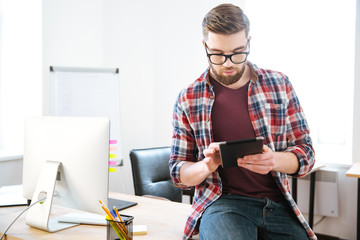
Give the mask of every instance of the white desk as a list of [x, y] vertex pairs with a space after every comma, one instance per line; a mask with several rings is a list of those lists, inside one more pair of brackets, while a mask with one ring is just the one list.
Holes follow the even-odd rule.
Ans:
[[[177, 240], [182, 238], [183, 232], [187, 217], [190, 212], [191, 204], [186, 204], [149, 198], [118, 193], [111, 193], [109, 197], [129, 201], [137, 202], [137, 205], [121, 211], [120, 214], [122, 214], [134, 216], [133, 225], [147, 225], [148, 235], [142, 235], [134, 236], [133, 239], [138, 240], [144, 239], [149, 240]], [[32, 240], [44, 240], [48, 239], [55, 240], [71, 239], [82, 240], [80, 239], [93, 240], [106, 239], [106, 226], [81, 225], [54, 233], [50, 233], [27, 226], [25, 222], [25, 212], [14, 224], [9, 230], [5, 239], [8, 240], [17, 240], [21, 239]], [[4, 232], [6, 228], [25, 207], [4, 207], [0, 209], [0, 232]], [[55, 215], [62, 215], [72, 210], [54, 206], [52, 212]]]

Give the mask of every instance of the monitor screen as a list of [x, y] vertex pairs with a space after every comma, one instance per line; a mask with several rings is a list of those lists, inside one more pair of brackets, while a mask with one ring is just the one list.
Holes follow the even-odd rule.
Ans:
[[53, 202], [55, 204], [93, 213], [105, 214], [99, 203], [100, 200], [107, 204], [108, 190], [108, 175], [109, 171], [108, 167], [109, 153], [109, 120], [104, 118], [62, 117], [30, 117], [25, 120], [25, 125], [23, 171], [23, 193], [25, 198], [32, 199], [42, 168], [46, 161], [53, 161], [61, 163], [56, 179]]

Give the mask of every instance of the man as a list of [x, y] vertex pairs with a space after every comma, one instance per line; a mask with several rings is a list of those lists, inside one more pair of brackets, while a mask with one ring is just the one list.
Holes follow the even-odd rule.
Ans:
[[[299, 210], [290, 193], [287, 175], [302, 176], [312, 169], [314, 162], [314, 153], [307, 123], [298, 99], [291, 84], [286, 76], [279, 72], [261, 69], [247, 60], [250, 49], [249, 22], [246, 16], [239, 7], [229, 4], [222, 4], [211, 10], [203, 19], [203, 42], [209, 63], [209, 68], [192, 84], [180, 93], [174, 108], [173, 121], [174, 131], [171, 158], [169, 164], [171, 176], [175, 184], [182, 188], [194, 186], [196, 190], [191, 212], [185, 226], [184, 239], [188, 239], [199, 232], [200, 239], [234, 239], [238, 240], [261, 239], [317, 239]], [[264, 137], [263, 154], [250, 155], [237, 159], [237, 167], [222, 168], [218, 142], [249, 138]]]

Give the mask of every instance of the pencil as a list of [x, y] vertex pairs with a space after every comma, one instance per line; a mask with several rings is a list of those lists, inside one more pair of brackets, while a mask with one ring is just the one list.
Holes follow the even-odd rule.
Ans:
[[111, 219], [111, 220], [115, 220], [112, 216], [109, 210], [103, 203], [101, 200], [99, 200], [100, 204], [101, 204], [104, 211], [108, 214]]
[[120, 222], [121, 222], [121, 226], [122, 226], [124, 231], [125, 231], [126, 234], [128, 234], [127, 227], [126, 229], [125, 223], [123, 223], [122, 219], [116, 207], [114, 205], [113, 208]]
[[119, 229], [126, 239], [129, 239], [127, 235], [124, 231], [120, 223], [117, 221], [116, 220], [112, 215], [108, 208], [103, 204], [101, 200], [99, 200], [100, 204], [101, 204], [103, 209], [107, 214], [111, 220], [115, 222], [115, 223], [118, 227]]

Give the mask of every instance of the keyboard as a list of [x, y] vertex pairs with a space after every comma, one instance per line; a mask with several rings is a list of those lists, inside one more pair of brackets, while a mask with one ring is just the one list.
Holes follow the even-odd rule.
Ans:
[[69, 213], [65, 215], [61, 216], [57, 218], [58, 222], [76, 223], [79, 224], [99, 225], [106, 225], [106, 222], [105, 215], [96, 214], [90, 213], [80, 213], [72, 212], [74, 213]]

